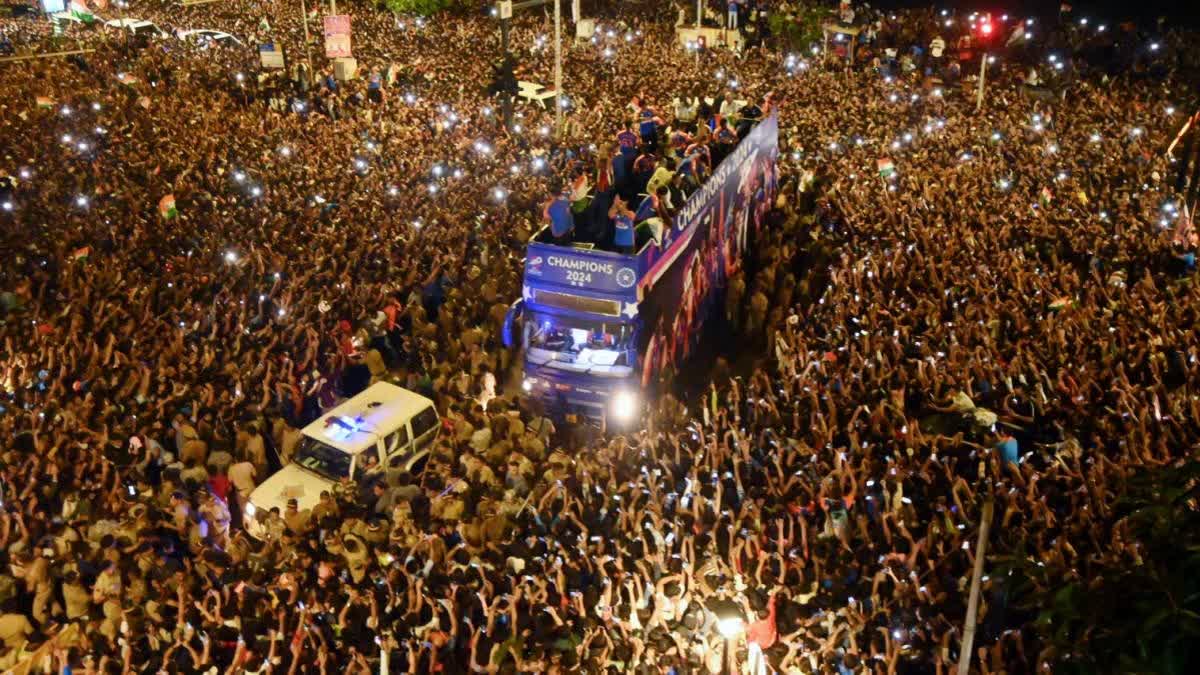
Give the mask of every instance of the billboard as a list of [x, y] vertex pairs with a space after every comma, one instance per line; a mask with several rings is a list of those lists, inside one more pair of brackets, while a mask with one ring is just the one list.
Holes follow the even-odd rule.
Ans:
[[777, 186], [778, 118], [774, 113], [756, 126], [717, 167], [712, 177], [687, 200], [676, 216], [670, 232], [664, 234], [662, 245], [649, 247], [642, 255], [638, 265], [643, 271], [638, 287], [643, 325], [643, 384], [686, 359], [697, 343], [704, 320], [720, 310], [719, 303], [729, 279], [742, 268], [744, 257], [774, 200]]
[[351, 32], [349, 15], [326, 15], [324, 19], [324, 32], [326, 56], [330, 58], [351, 57]]

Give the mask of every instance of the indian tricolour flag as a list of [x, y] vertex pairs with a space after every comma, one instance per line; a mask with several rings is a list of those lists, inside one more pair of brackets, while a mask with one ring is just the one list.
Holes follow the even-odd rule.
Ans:
[[36, 104], [38, 108], [44, 108], [46, 109], [53, 108], [55, 104], [55, 100], [49, 97], [41, 96], [36, 96]]
[[94, 15], [84, 2], [77, 0], [72, 0], [69, 5], [69, 13], [82, 21], [89, 23], [95, 20]]
[[882, 178], [887, 178], [891, 176], [895, 173], [895, 169], [893, 161], [889, 158], [881, 158], [877, 160], [877, 166], [879, 174]]
[[172, 219], [178, 215], [175, 199], [173, 194], [168, 194], [161, 199], [158, 205], [159, 215], [165, 220]]
[[586, 173], [582, 173], [573, 180], [569, 188], [568, 198], [572, 205], [572, 210], [577, 213], [582, 211], [587, 206], [590, 193], [590, 187], [588, 177]]

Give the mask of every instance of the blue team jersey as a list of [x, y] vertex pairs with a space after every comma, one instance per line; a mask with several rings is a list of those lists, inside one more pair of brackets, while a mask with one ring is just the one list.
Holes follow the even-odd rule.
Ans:
[[639, 205], [635, 214], [634, 220], [637, 222], [653, 217], [657, 216], [657, 197], [654, 195], [646, 195]]
[[623, 180], [628, 176], [626, 156], [622, 154], [614, 156], [611, 163], [613, 176], [613, 180], [618, 182]]
[[644, 139], [651, 137], [656, 133], [657, 128], [657, 124], [654, 119], [655, 115], [652, 109], [647, 108], [642, 110], [640, 114], [641, 120], [639, 124], [639, 132]]
[[615, 228], [614, 243], [618, 246], [632, 246], [634, 243], [634, 227], [633, 220], [627, 215], [621, 214], [616, 216], [614, 223]]
[[574, 225], [570, 202], [566, 197], [560, 195], [553, 200], [546, 208], [546, 213], [551, 223], [551, 232], [556, 237], [561, 237], [573, 230]]

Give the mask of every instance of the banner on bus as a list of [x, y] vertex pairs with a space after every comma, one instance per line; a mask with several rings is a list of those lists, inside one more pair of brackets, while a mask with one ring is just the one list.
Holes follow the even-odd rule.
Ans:
[[339, 58], [352, 56], [351, 49], [351, 31], [349, 15], [326, 15], [324, 19], [324, 33], [326, 53], [327, 58]]
[[709, 180], [684, 203], [662, 245], [644, 250], [638, 266], [645, 271], [639, 284], [644, 329], [653, 331], [643, 359], [643, 374], [659, 373], [678, 364], [688, 356], [698, 341], [700, 330], [707, 316], [721, 310], [717, 303], [729, 281], [741, 268], [746, 254], [773, 203], [777, 187], [778, 121], [774, 113], [757, 125], [718, 166]]
[[620, 254], [603, 251], [575, 249], [531, 243], [528, 248], [525, 268], [526, 278], [538, 280], [538, 285], [551, 284], [586, 289], [590, 293], [609, 293], [631, 301], [635, 300], [638, 275], [632, 258]]

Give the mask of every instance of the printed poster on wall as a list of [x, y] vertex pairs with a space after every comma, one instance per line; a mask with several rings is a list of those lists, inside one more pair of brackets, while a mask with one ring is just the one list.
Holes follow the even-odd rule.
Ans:
[[349, 15], [326, 15], [324, 19], [324, 31], [326, 54], [328, 58], [351, 57], [351, 32]]

